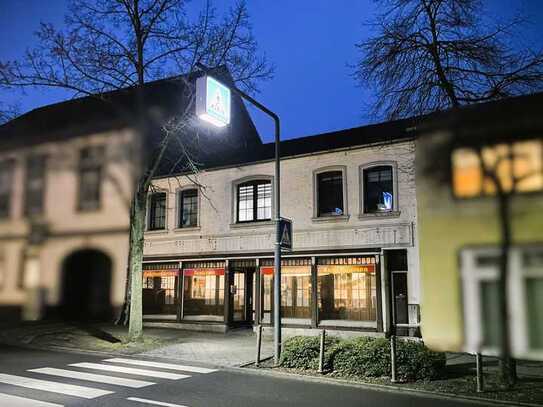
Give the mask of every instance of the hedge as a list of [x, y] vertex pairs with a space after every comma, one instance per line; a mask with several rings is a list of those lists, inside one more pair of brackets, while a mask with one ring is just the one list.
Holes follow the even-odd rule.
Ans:
[[[327, 337], [325, 343], [324, 367], [328, 371], [333, 373], [337, 376], [362, 378], [390, 376], [391, 367], [390, 362], [390, 341], [384, 338], [360, 337], [353, 339], [343, 340], [333, 337]], [[397, 369], [398, 377], [404, 380], [427, 380], [439, 377], [446, 363], [445, 354], [431, 351], [420, 342], [404, 340], [397, 340]], [[306, 370], [317, 370], [319, 361], [319, 353], [320, 337], [312, 337], [296, 336], [286, 340], [283, 347], [280, 363], [282, 367]]]

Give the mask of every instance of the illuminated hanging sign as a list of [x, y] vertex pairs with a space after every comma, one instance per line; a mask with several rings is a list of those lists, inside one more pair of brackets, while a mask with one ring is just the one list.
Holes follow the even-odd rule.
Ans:
[[224, 127], [230, 123], [231, 107], [231, 92], [229, 88], [212, 77], [206, 75], [197, 79], [196, 84], [196, 114], [199, 118], [208, 122], [218, 127]]

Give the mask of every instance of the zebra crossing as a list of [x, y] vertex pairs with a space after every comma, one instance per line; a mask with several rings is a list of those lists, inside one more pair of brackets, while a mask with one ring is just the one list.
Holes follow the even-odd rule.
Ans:
[[[140, 389], [157, 384], [158, 380], [166, 380], [171, 381], [187, 379], [196, 374], [206, 374], [215, 372], [217, 370], [195, 366], [172, 364], [139, 359], [121, 358], [110, 358], [94, 362], [81, 362], [69, 363], [61, 368], [57, 367], [40, 367], [28, 369], [24, 372], [30, 372], [30, 376], [4, 373], [0, 372], [0, 406], [21, 407], [62, 407], [63, 404], [53, 403], [35, 398], [29, 398], [3, 392], [10, 386], [17, 388], [31, 389], [45, 395], [52, 393], [86, 399], [91, 399], [114, 394], [115, 390], [111, 389], [112, 385], [130, 389]], [[187, 407], [179, 405], [135, 397], [127, 397], [126, 401], [133, 402], [135, 406], [143, 404], [182, 407]], [[85, 382], [102, 384], [107, 385], [107, 389], [87, 386]], [[70, 384], [59, 381], [65, 378], [75, 380], [82, 384]], [[128, 378], [122, 375], [128, 375], [133, 377]]]

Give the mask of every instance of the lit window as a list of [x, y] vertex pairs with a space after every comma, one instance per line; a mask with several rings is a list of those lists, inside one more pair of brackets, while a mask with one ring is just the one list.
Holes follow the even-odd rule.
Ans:
[[259, 180], [257, 181], [252, 181], [240, 184], [237, 187], [237, 222], [244, 222], [268, 220], [271, 220], [272, 202], [272, 190], [270, 181]]
[[481, 166], [481, 158], [488, 170], [496, 175], [504, 191], [509, 192], [514, 187], [516, 192], [527, 192], [543, 190], [543, 143], [538, 140], [530, 140], [482, 148], [479, 155], [474, 149], [460, 148], [454, 151], [452, 155], [452, 178], [454, 195], [460, 198], [468, 198], [483, 195], [494, 195], [496, 191], [496, 186], [490, 178], [483, 176], [483, 170]]
[[393, 211], [393, 173], [392, 166], [386, 166], [377, 166], [369, 168], [363, 170], [364, 194], [364, 213], [371, 213]]
[[149, 209], [149, 217], [148, 230], [160, 230], [165, 229], [166, 211], [166, 193], [154, 193], [151, 195]]
[[343, 175], [342, 171], [330, 171], [317, 174], [317, 216], [337, 216], [344, 215], [343, 179]]
[[178, 217], [179, 221], [178, 227], [181, 228], [192, 227], [196, 227], [198, 222], [198, 189], [190, 189], [181, 191], [180, 190], [179, 197], [179, 213]]

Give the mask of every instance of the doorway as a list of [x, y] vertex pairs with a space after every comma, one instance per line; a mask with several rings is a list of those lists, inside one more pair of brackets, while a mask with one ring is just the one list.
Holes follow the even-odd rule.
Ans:
[[254, 279], [254, 268], [241, 268], [237, 269], [233, 269], [231, 273], [230, 288], [230, 320], [234, 326], [243, 326], [252, 325], [254, 320], [254, 303], [253, 301], [255, 288]]
[[111, 273], [112, 263], [109, 257], [101, 251], [89, 249], [75, 251], [64, 260], [62, 270], [62, 284], [60, 306], [60, 315], [63, 319], [77, 321], [100, 321], [112, 319], [112, 309], [110, 296], [111, 286]]

